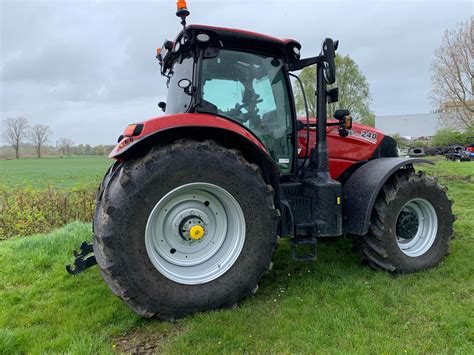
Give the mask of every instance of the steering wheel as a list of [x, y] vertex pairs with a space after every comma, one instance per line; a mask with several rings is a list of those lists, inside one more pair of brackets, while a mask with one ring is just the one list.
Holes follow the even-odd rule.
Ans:
[[240, 104], [236, 103], [234, 108], [222, 113], [235, 119], [241, 123], [243, 124], [244, 123], [247, 121], [248, 121], [248, 117], [246, 117], [247, 113], [243, 113], [241, 109], [245, 108], [245, 104]]
[[[225, 114], [233, 118], [237, 119], [240, 123], [244, 123], [248, 121], [257, 116], [258, 112], [257, 104], [263, 102], [263, 99], [260, 99], [258, 94], [257, 96], [248, 101], [250, 102], [237, 103], [233, 109], [228, 110]], [[246, 112], [242, 112], [243, 108]]]

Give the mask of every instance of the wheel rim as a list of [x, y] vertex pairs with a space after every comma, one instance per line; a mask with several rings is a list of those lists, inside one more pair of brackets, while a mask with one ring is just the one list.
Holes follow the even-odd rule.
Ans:
[[436, 238], [438, 226], [438, 220], [436, 212], [431, 203], [424, 199], [417, 198], [409, 201], [403, 206], [398, 215], [396, 226], [396, 239], [399, 247], [403, 253], [411, 257], [417, 257], [422, 255], [429, 250]]
[[214, 280], [227, 272], [237, 259], [243, 247], [245, 239], [245, 220], [243, 212], [239, 204], [231, 194], [219, 186], [207, 183], [191, 183], [175, 188], [158, 201], [148, 218], [145, 233], [145, 239], [146, 249], [149, 259], [158, 271], [167, 278], [179, 283], [192, 285], [205, 283]]

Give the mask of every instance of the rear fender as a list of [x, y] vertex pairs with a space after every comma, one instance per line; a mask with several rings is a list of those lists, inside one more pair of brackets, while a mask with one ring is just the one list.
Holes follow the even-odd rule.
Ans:
[[214, 128], [232, 132], [243, 137], [265, 152], [265, 148], [258, 138], [254, 135], [245, 127], [233, 121], [216, 116], [208, 114], [190, 113], [192, 114], [175, 114], [167, 115], [155, 118], [139, 123], [142, 126], [137, 135], [131, 132], [127, 136], [127, 129], [125, 130], [118, 143], [109, 155], [110, 158], [121, 159], [129, 155], [129, 150], [134, 150], [133, 147], [140, 145], [140, 142], [153, 140], [156, 141], [157, 133], [163, 132], [178, 128]]
[[[245, 127], [227, 119], [207, 114], [174, 114], [156, 118], [140, 123], [143, 127], [139, 135], [135, 136], [122, 137], [108, 157], [123, 161], [125, 161], [136, 156], [146, 154], [153, 146], [169, 144], [178, 139], [185, 138], [190, 138], [198, 140], [212, 139], [217, 141], [224, 146], [231, 149], [239, 149], [247, 160], [260, 166], [268, 184], [274, 180], [278, 182], [280, 173], [278, 167], [261, 142]], [[273, 187], [277, 188], [278, 184]]]
[[434, 163], [426, 159], [414, 158], [401, 158], [395, 157], [391, 158], [380, 158], [369, 161], [356, 170], [349, 178], [343, 186], [343, 232], [359, 235], [364, 235], [368, 232], [371, 213], [378, 194], [385, 183], [397, 170], [411, 167], [416, 163], [425, 163], [434, 165]]

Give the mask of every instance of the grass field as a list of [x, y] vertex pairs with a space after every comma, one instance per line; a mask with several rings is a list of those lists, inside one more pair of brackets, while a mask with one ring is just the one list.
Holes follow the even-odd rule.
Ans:
[[0, 160], [0, 186], [14, 187], [23, 186], [29, 186], [40, 189], [45, 187], [52, 186], [59, 188], [67, 188], [77, 184], [93, 182], [99, 183], [107, 168], [112, 164], [113, 160], [107, 158], [102, 156], [91, 156], [89, 157], [47, 158], [39, 159]]
[[376, 272], [360, 264], [357, 256], [351, 252], [351, 241], [344, 239], [319, 243], [319, 259], [314, 263], [299, 263], [291, 260], [288, 241], [283, 241], [274, 255], [274, 270], [263, 279], [256, 295], [242, 302], [236, 309], [215, 311], [188, 317], [175, 323], [166, 323], [138, 318], [110, 292], [95, 267], [76, 277], [66, 275], [64, 265], [71, 260], [71, 252], [83, 239], [90, 239], [91, 229], [89, 224], [73, 223], [50, 234], [11, 239], [0, 243], [0, 354], [31, 352], [105, 353], [135, 351], [161, 351], [169, 353], [261, 352], [388, 353], [471, 353], [474, 346], [474, 283], [473, 279], [474, 261], [474, 163], [441, 162], [435, 167], [424, 168], [440, 178], [449, 188], [448, 194], [455, 201], [454, 211], [458, 218], [455, 224], [455, 238], [452, 243], [452, 252], [438, 268], [424, 272], [394, 278], [386, 273]]

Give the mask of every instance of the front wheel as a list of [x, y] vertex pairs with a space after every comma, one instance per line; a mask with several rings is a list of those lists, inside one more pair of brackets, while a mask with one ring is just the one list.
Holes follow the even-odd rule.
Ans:
[[433, 179], [427, 177], [421, 172], [417, 174], [411, 170], [396, 173], [385, 185], [376, 200], [370, 222], [369, 233], [362, 237], [360, 247], [363, 257], [372, 267], [396, 273], [410, 273], [430, 268], [438, 265], [449, 251], [449, 243], [452, 237], [454, 217], [452, 213], [451, 203], [442, 187]]
[[238, 151], [227, 149], [212, 141], [199, 142], [191, 140], [180, 140], [171, 145], [155, 148], [146, 156], [123, 163], [101, 195], [94, 221], [94, 251], [103, 277], [114, 293], [125, 301], [129, 307], [139, 314], [146, 317], [156, 316], [163, 319], [175, 319], [191, 313], [235, 305], [240, 300], [256, 291], [259, 278], [271, 267], [271, 257], [277, 241], [278, 212], [274, 207], [272, 187], [264, 182], [259, 167], [246, 161]]

